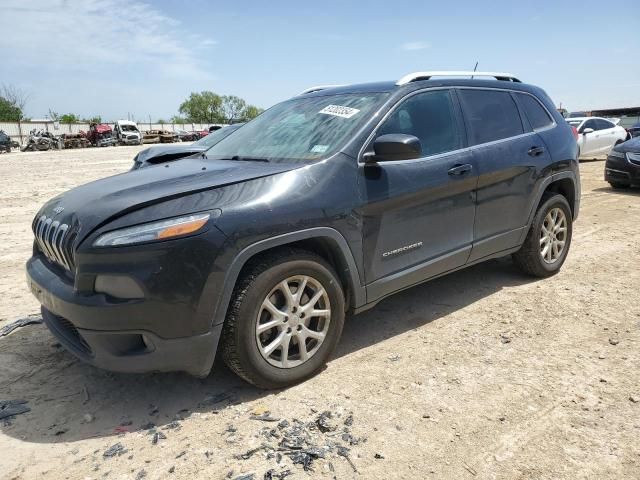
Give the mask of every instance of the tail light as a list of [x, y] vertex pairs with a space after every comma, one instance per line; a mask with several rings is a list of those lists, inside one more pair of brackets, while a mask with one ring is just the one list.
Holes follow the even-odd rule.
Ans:
[[578, 131], [575, 126], [571, 126], [571, 129], [575, 140], [577, 141], [579, 137], [579, 135]]

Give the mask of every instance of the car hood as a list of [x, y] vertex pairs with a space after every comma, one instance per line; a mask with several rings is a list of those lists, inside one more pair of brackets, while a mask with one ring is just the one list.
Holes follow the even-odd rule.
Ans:
[[298, 168], [303, 165], [292, 163], [271, 163], [191, 158], [178, 162], [165, 164], [112, 176], [77, 187], [47, 202], [38, 214], [69, 225], [77, 234], [78, 243], [96, 228], [112, 220], [130, 212], [150, 205], [189, 194], [285, 172]]
[[614, 150], [625, 153], [629, 152], [634, 153], [640, 153], [640, 137], [636, 137], [631, 139], [616, 146]]
[[185, 157], [197, 153], [205, 151], [207, 147], [199, 145], [172, 145], [151, 147], [141, 151], [137, 156], [135, 161], [142, 163], [153, 161], [149, 163], [158, 163], [164, 160], [162, 157], [166, 157], [172, 159]]

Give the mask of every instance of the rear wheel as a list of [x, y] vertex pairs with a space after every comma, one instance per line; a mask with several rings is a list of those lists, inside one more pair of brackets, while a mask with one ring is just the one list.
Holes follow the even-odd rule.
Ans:
[[344, 296], [341, 285], [333, 269], [320, 256], [304, 251], [289, 248], [264, 257], [248, 267], [236, 287], [222, 334], [222, 354], [225, 361], [234, 372], [247, 381], [261, 388], [279, 388], [291, 385], [306, 379], [318, 372], [324, 365], [337, 344], [341, 335], [344, 321]]
[[572, 236], [572, 213], [566, 198], [560, 194], [546, 193], [542, 199], [526, 238], [520, 250], [513, 255], [514, 263], [525, 273], [539, 277], [546, 277], [556, 274], [562, 266], [568, 253]]

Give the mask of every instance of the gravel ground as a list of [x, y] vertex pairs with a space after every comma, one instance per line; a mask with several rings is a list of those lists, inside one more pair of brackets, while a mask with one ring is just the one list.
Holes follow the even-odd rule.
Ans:
[[[0, 339], [0, 400], [24, 400], [31, 411], [0, 421], [0, 477], [9, 479], [56, 478], [180, 478], [370, 478], [607, 479], [640, 478], [640, 277], [640, 191], [614, 191], [602, 180], [602, 161], [582, 163], [582, 209], [567, 262], [559, 275], [543, 281], [521, 276], [508, 259], [495, 260], [411, 289], [381, 302], [375, 309], [348, 320], [341, 344], [324, 372], [297, 387], [265, 393], [239, 381], [219, 361], [208, 379], [200, 380], [179, 374], [122, 375], [105, 372], [83, 364], [62, 349], [42, 325], [29, 325]], [[23, 267], [31, 248], [30, 222], [43, 201], [76, 185], [126, 170], [139, 147], [111, 148], [1, 155], [0, 226], [0, 328], [10, 321], [38, 314], [39, 307], [25, 285]]]

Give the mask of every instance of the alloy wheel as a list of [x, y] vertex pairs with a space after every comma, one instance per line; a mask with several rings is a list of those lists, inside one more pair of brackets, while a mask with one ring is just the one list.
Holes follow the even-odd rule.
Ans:
[[320, 282], [311, 276], [297, 275], [285, 279], [274, 287], [262, 302], [256, 321], [255, 331], [258, 348], [263, 358], [272, 365], [281, 368], [292, 368], [303, 364], [319, 350], [327, 335], [331, 317], [331, 308], [328, 294]]
[[541, 227], [540, 238], [540, 253], [542, 258], [546, 263], [550, 264], [554, 263], [560, 259], [564, 251], [567, 239], [567, 219], [565, 213], [561, 208], [555, 207], [550, 210], [545, 217]]

